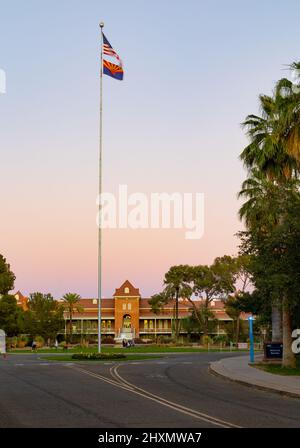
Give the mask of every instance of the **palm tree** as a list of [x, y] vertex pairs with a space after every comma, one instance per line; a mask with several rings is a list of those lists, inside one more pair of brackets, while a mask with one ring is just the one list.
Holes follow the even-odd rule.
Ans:
[[[261, 213], [265, 216], [269, 213], [269, 218], [274, 219], [274, 226], [282, 225], [284, 217], [278, 213], [274, 213], [274, 204], [271, 204], [274, 191], [279, 186], [284, 189], [289, 189], [290, 181], [298, 177], [300, 164], [300, 62], [295, 62], [290, 66], [295, 76], [294, 83], [285, 78], [278, 81], [272, 97], [261, 95], [260, 100], [261, 116], [249, 115], [243, 124], [247, 130], [247, 134], [250, 139], [250, 144], [245, 148], [240, 156], [250, 173], [250, 178], [244, 182], [240, 196], [247, 197], [247, 201], [240, 210], [240, 217], [245, 218], [246, 226], [250, 229], [252, 224], [259, 221]], [[290, 317], [288, 316], [287, 297], [282, 297], [283, 322], [275, 305], [272, 310], [272, 340], [281, 338], [281, 332], [279, 326], [279, 322], [283, 323], [284, 340], [289, 330], [287, 323]], [[282, 211], [283, 208], [282, 199], [277, 204]], [[268, 210], [262, 209], [264, 203]], [[260, 174], [255, 173], [253, 169]]]
[[279, 80], [276, 86], [275, 93], [281, 112], [279, 115], [279, 134], [286, 152], [296, 159], [299, 164], [300, 160], [300, 62], [293, 62], [290, 66], [294, 80], [293, 82], [285, 78]]
[[66, 306], [67, 311], [68, 309], [69, 319], [69, 326], [70, 324], [69, 331], [69, 340], [71, 344], [72, 342], [73, 328], [72, 321], [73, 323], [73, 315], [74, 311], [81, 312], [82, 308], [79, 304], [80, 299], [81, 301], [81, 297], [79, 294], [73, 293], [67, 293], [63, 296], [62, 300], [65, 302]]
[[179, 325], [178, 306], [178, 302], [180, 297], [189, 297], [192, 293], [192, 291], [189, 283], [190, 279], [190, 266], [186, 265], [180, 265], [178, 266], [172, 266], [169, 270], [165, 275], [164, 283], [165, 287], [163, 292], [165, 297], [168, 299], [175, 299], [175, 337], [177, 341], [179, 334]]
[[[243, 184], [239, 197], [245, 197], [249, 200], [240, 208], [240, 218], [245, 220], [245, 224], [249, 228], [259, 222], [263, 214], [265, 218], [269, 214], [269, 219], [273, 219], [273, 225], [279, 224], [279, 219], [278, 214], [274, 213], [274, 203], [272, 204], [275, 192], [278, 185], [284, 186], [291, 179], [297, 176], [298, 163], [293, 154], [286, 151], [283, 135], [284, 111], [283, 103], [287, 103], [282, 94], [282, 89], [286, 83], [282, 81], [277, 84], [273, 97], [262, 95], [259, 98], [260, 102], [261, 116], [253, 115], [249, 115], [244, 122], [242, 126], [246, 128], [250, 143], [243, 151], [240, 156], [249, 172], [249, 177]], [[281, 311], [276, 304], [273, 304], [272, 311], [272, 341], [282, 340]]]
[[[278, 204], [278, 194], [281, 198], [282, 187], [279, 188], [274, 181], [268, 179], [262, 172], [257, 169], [253, 169], [249, 178], [244, 181], [242, 185], [242, 189], [239, 193], [237, 197], [246, 199], [239, 211], [240, 219], [244, 219], [247, 229], [258, 227], [264, 232], [264, 229], [277, 226], [280, 222], [280, 218]], [[280, 303], [280, 299], [279, 297], [272, 303], [272, 342], [282, 342], [282, 321]]]
[[[244, 181], [239, 196], [247, 199], [241, 207], [239, 212], [240, 218], [245, 220], [246, 226], [250, 229], [257, 229], [266, 236], [274, 230], [281, 231], [283, 225], [285, 221], [284, 213], [285, 201], [291, 201], [294, 194], [299, 199], [299, 181], [296, 179], [287, 180], [281, 185], [269, 180], [259, 171], [254, 169], [252, 172], [252, 176]], [[283, 342], [284, 349], [283, 358], [283, 365], [289, 367], [295, 367], [295, 358], [291, 350], [291, 311], [288, 305], [288, 298], [285, 291], [282, 293], [278, 294], [277, 300], [273, 301], [272, 308], [272, 342]], [[278, 246], [273, 250], [278, 252]], [[278, 241], [279, 246], [282, 244]]]
[[261, 172], [267, 179], [272, 180], [277, 183], [282, 183], [296, 175], [298, 166], [295, 157], [287, 152], [285, 148], [282, 136], [282, 121], [282, 99], [277, 90], [273, 98], [265, 95], [259, 95], [261, 113], [263, 114], [260, 116], [250, 114], [242, 124], [251, 142], [245, 147], [240, 156], [241, 159], [248, 170], [255, 168]]

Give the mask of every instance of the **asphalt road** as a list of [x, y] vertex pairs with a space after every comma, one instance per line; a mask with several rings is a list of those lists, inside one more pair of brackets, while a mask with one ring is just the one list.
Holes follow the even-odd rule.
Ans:
[[52, 362], [43, 360], [37, 355], [10, 355], [7, 360], [0, 359], [0, 428], [19, 427], [65, 428], [69, 427], [88, 428], [156, 427], [169, 428], [189, 427], [202, 428], [235, 427], [300, 427], [300, 401], [236, 384], [214, 376], [208, 372], [209, 362], [232, 354], [201, 353], [197, 354], [176, 354], [164, 358], [117, 363], [76, 363]]

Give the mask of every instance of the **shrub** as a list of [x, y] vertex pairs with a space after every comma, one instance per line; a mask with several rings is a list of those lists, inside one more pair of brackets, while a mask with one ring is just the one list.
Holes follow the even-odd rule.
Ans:
[[160, 344], [168, 344], [175, 343], [176, 341], [175, 339], [169, 336], [165, 336], [161, 335], [157, 337], [157, 343]]
[[202, 341], [203, 345], [206, 346], [211, 345], [213, 342], [212, 338], [208, 336], [203, 336]]
[[134, 338], [134, 343], [137, 344], [145, 344], [148, 342], [140, 338]]
[[115, 339], [113, 337], [109, 336], [105, 337], [103, 337], [102, 342], [104, 344], [115, 344]]
[[109, 360], [126, 359], [126, 355], [122, 353], [76, 353], [72, 355], [72, 359], [77, 360]]
[[44, 346], [44, 341], [43, 337], [39, 336], [38, 335], [35, 339], [37, 349], [38, 348], [40, 348]]
[[80, 347], [84, 348], [88, 348], [89, 346], [89, 341], [85, 339], [83, 339], [80, 345]]
[[214, 337], [213, 340], [215, 344], [221, 344], [225, 345], [228, 344], [228, 339], [227, 335], [218, 335]]
[[23, 348], [27, 345], [28, 341], [28, 338], [26, 336], [22, 335], [17, 338], [17, 347], [19, 348]]
[[7, 338], [7, 343], [9, 348], [13, 349], [17, 347], [17, 337], [14, 336], [14, 337]]

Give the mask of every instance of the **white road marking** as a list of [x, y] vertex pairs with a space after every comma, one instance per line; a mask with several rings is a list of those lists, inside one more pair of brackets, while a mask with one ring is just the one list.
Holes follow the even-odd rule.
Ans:
[[187, 414], [199, 419], [213, 424], [225, 428], [240, 428], [242, 427], [234, 424], [198, 411], [165, 399], [161, 397], [136, 386], [123, 378], [121, 376], [117, 371], [120, 366], [120, 364], [113, 368], [114, 375], [121, 381], [121, 384], [126, 385], [135, 389], [135, 391], [141, 391], [141, 394], [146, 398], [154, 400], [152, 401], [157, 401], [161, 404], [171, 408], [179, 412]]
[[115, 366], [110, 369], [116, 380], [113, 380], [85, 369], [75, 366], [71, 368], [78, 371], [82, 373], [100, 380], [119, 388], [135, 394], [151, 401], [153, 401], [178, 412], [188, 415], [196, 419], [204, 421], [220, 427], [227, 428], [239, 428], [240, 426], [225, 421], [209, 415], [167, 400], [157, 395], [151, 393], [130, 383], [120, 376], [117, 370], [120, 364]]

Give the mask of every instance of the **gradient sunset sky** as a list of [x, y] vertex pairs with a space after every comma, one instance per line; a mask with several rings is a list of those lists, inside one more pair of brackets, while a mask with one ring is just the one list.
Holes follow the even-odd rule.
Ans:
[[97, 244], [96, 209], [99, 118], [99, 68], [100, 46], [99, 21], [104, 20], [106, 35], [123, 60], [125, 75], [123, 83], [104, 76], [104, 190], [114, 192], [120, 184], [127, 184], [130, 192], [203, 192], [205, 196], [205, 231], [202, 240], [185, 240], [183, 230], [110, 230], [104, 232], [104, 296], [109, 297], [124, 280], [129, 279], [146, 297], [161, 290], [164, 274], [171, 265], [185, 263], [194, 264], [211, 263], [216, 256], [236, 254], [238, 241], [234, 235], [242, 226], [237, 217], [239, 204], [236, 197], [245, 173], [237, 157], [247, 142], [240, 125], [246, 115], [257, 112], [257, 95], [263, 93], [270, 94], [276, 79], [288, 75], [287, 64], [300, 59], [299, 38], [299, 1], [255, 0], [251, 1], [151, 0], [100, 0], [0, 1], [0, 68], [5, 70], [7, 78], [7, 93], [0, 96], [0, 142], [1, 164], [0, 187], [0, 252], [6, 257], [17, 277], [15, 286], [25, 294], [36, 291], [51, 292], [56, 298], [69, 291], [88, 297], [97, 295]]

